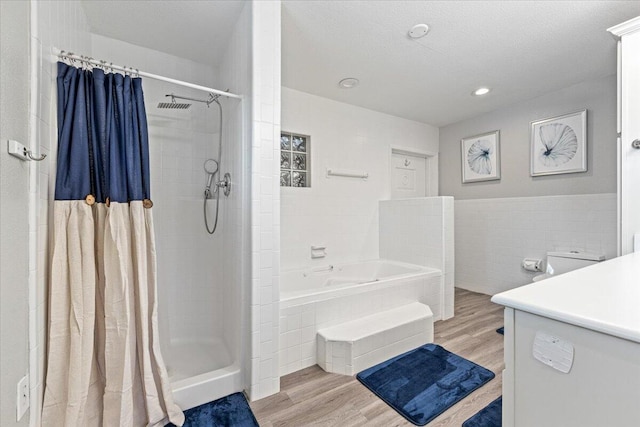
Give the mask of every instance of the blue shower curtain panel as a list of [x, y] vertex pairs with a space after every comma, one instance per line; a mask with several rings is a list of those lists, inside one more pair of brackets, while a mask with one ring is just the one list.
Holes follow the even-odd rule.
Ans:
[[170, 423], [182, 426], [185, 416], [173, 400], [170, 381], [160, 350], [157, 314], [156, 251], [150, 195], [148, 133], [141, 80], [118, 74], [106, 74], [100, 69], [89, 70], [58, 63], [58, 150], [53, 223], [52, 262], [50, 267], [48, 358], [42, 418], [42, 426], [122, 427], [163, 426]]
[[113, 202], [126, 202], [150, 198], [150, 186], [148, 133], [141, 79], [115, 73], [105, 74], [102, 69], [85, 70], [58, 63], [58, 115], [59, 137], [56, 189], [55, 200], [81, 200], [91, 193], [99, 204], [105, 202], [107, 197]]

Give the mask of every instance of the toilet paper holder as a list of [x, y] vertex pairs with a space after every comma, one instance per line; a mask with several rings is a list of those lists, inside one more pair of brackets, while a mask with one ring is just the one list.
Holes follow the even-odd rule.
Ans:
[[535, 272], [539, 272], [543, 271], [543, 261], [544, 260], [540, 259], [525, 258], [522, 262], [522, 268], [525, 270]]

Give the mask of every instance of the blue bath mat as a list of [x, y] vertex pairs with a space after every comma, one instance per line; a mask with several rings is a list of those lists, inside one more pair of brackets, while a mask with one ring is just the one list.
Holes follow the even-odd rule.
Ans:
[[183, 427], [260, 427], [250, 408], [246, 399], [242, 393], [238, 392], [222, 398], [196, 407], [185, 411], [185, 422]]
[[504, 335], [504, 326], [499, 328], [495, 331], [499, 334]]
[[454, 354], [435, 344], [428, 344], [393, 358], [359, 373], [357, 377], [359, 381], [408, 420], [417, 425], [425, 425], [469, 394], [495, 377], [494, 373], [468, 360]]
[[502, 396], [499, 397], [470, 418], [465, 421], [462, 425], [462, 427], [502, 427]]

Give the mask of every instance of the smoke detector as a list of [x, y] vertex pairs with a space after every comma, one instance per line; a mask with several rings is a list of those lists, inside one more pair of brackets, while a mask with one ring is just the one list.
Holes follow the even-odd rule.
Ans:
[[426, 24], [419, 24], [415, 25], [410, 29], [408, 33], [409, 37], [416, 39], [423, 37], [429, 32], [429, 26]]

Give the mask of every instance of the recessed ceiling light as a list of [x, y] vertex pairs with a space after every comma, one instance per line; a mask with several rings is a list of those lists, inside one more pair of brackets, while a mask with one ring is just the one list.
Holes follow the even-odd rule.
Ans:
[[480, 96], [488, 94], [491, 90], [490, 88], [485, 87], [481, 87], [472, 92], [472, 95], [476, 96]]
[[427, 34], [429, 30], [429, 26], [426, 24], [419, 24], [415, 25], [410, 29], [408, 33], [409, 37], [410, 37], [415, 39], [423, 37]]
[[355, 87], [359, 84], [359, 80], [355, 78], [344, 78], [346, 79], [342, 79], [339, 83], [340, 88], [350, 89]]

